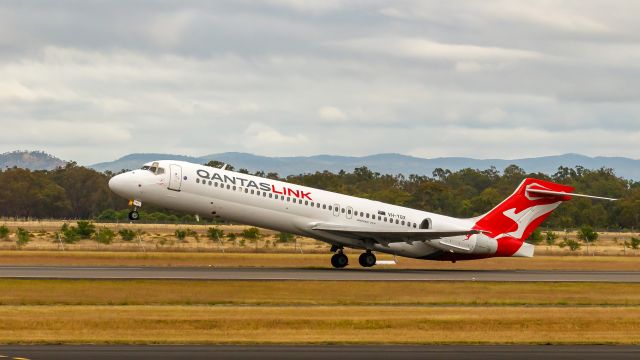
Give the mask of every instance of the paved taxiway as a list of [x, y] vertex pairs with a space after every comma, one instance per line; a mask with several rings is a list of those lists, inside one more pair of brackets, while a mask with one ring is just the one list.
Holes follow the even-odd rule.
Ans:
[[640, 272], [622, 271], [535, 271], [483, 270], [415, 270], [393, 269], [311, 269], [289, 268], [218, 268], [152, 267], [73, 267], [51, 266], [0, 266], [0, 278], [59, 279], [173, 279], [196, 280], [325, 280], [338, 281], [342, 280], [373, 281], [483, 281], [516, 282], [536, 281], [547, 282], [607, 282], [640, 283]]
[[322, 359], [385, 359], [492, 359], [496, 360], [516, 358], [520, 360], [535, 359], [566, 359], [570, 360], [611, 359], [640, 359], [640, 347], [624, 346], [455, 346], [140, 346], [120, 345], [106, 346], [77, 345], [61, 346], [54, 346], [0, 346], [0, 356], [5, 356], [9, 359], [53, 360], [63, 359], [68, 360], [83, 359], [103, 360], [122, 359], [152, 359], [156, 360], [175, 359], [237, 359], [305, 359], [309, 360]]

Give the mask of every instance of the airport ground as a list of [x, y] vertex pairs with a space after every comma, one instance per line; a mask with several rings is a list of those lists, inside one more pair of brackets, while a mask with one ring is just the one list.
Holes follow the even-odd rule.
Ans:
[[[11, 344], [348, 344], [589, 344], [640, 345], [640, 283], [628, 282], [392, 281], [245, 280], [35, 279], [1, 278], [0, 286], [0, 343]], [[296, 246], [256, 251], [256, 247], [234, 250], [230, 243], [218, 244], [204, 237], [206, 227], [198, 228], [200, 239], [191, 239], [177, 247], [153, 247], [153, 236], [171, 237], [172, 225], [163, 230], [144, 230], [149, 236], [142, 244], [102, 245], [89, 240], [60, 249], [47, 234], [55, 232], [59, 225], [29, 231], [42, 234], [21, 250], [0, 250], [0, 263], [5, 266], [81, 266], [134, 266], [168, 268], [195, 267], [201, 270], [249, 268], [258, 271], [284, 267], [291, 271], [322, 271], [337, 276], [330, 268], [326, 246], [301, 238]], [[480, 261], [448, 263], [400, 259], [398, 265], [356, 271], [360, 274], [390, 271], [399, 273], [456, 270], [462, 274], [473, 271], [509, 271], [622, 272], [640, 277], [640, 258], [631, 252], [614, 254], [598, 251], [615, 244], [613, 236], [605, 235], [592, 257], [564, 251], [527, 259], [489, 259]], [[50, 249], [35, 245], [54, 244]], [[264, 236], [276, 236], [264, 230]]]

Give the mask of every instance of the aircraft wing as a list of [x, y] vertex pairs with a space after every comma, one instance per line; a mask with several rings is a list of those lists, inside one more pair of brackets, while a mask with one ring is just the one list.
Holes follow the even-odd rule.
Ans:
[[365, 227], [341, 225], [337, 224], [319, 223], [312, 227], [313, 230], [319, 230], [358, 239], [370, 239], [382, 243], [406, 242], [427, 241], [447, 237], [476, 234], [480, 232], [479, 230], [467, 229], [452, 229], [448, 230], [428, 229], [388, 229], [382, 230], [370, 229]]

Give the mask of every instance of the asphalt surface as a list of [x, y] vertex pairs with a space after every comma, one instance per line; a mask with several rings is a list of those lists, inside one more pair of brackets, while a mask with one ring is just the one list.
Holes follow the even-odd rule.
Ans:
[[196, 280], [329, 280], [334, 281], [347, 280], [370, 281], [487, 281], [510, 282], [607, 282], [640, 283], [640, 272], [618, 271], [522, 271], [500, 270], [422, 270], [384, 269], [311, 269], [289, 268], [216, 268], [146, 267], [70, 267], [48, 266], [0, 266], [0, 278], [55, 279], [173, 279]]
[[50, 360], [57, 359], [73, 360], [78, 359], [108, 360], [115, 359], [154, 359], [158, 360], [175, 359], [253, 359], [303, 359], [307, 360], [324, 359], [365, 359], [369, 360], [382, 359], [386, 360], [393, 359], [516, 359], [520, 360], [537, 359], [578, 359], [582, 360], [597, 359], [640, 359], [640, 347], [626, 346], [456, 346], [172, 346], [130, 346], [55, 345], [51, 346], [0, 346], [0, 355], [10, 359]]

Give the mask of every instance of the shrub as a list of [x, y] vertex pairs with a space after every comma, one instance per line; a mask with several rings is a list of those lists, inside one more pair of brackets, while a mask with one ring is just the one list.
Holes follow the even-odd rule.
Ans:
[[552, 246], [555, 245], [556, 240], [558, 236], [554, 232], [550, 231], [547, 231], [545, 235], [545, 241], [548, 246]]
[[136, 232], [130, 229], [120, 229], [118, 233], [123, 241], [131, 241], [135, 238]]
[[69, 226], [69, 224], [65, 223], [64, 223], [61, 228], [62, 240], [66, 243], [72, 244], [73, 243], [77, 242], [80, 238], [79, 234], [77, 232], [77, 228], [74, 226]]
[[0, 239], [8, 239], [9, 232], [10, 232], [8, 227], [4, 225], [0, 226]]
[[101, 228], [95, 233], [94, 238], [98, 243], [105, 244], [110, 244], [113, 240], [115, 236], [115, 232], [110, 229], [106, 228]]
[[278, 237], [277, 241], [283, 243], [289, 243], [294, 241], [295, 240], [295, 236], [292, 234], [284, 232], [280, 232], [278, 235]]
[[210, 240], [214, 240], [215, 241], [219, 239], [222, 239], [224, 235], [224, 231], [223, 230], [216, 227], [209, 227], [207, 231], [207, 236]]
[[527, 241], [529, 243], [535, 245], [537, 245], [541, 243], [543, 239], [541, 232], [539, 229], [535, 229], [528, 238]]
[[251, 227], [242, 231], [241, 236], [245, 239], [259, 239], [261, 235], [259, 229], [255, 227]]
[[225, 236], [231, 241], [235, 241], [237, 238], [237, 234], [233, 233], [229, 233]]
[[31, 235], [28, 231], [23, 228], [18, 228], [16, 231], [16, 243], [18, 247], [21, 247], [27, 244], [30, 240]]
[[630, 240], [630, 245], [632, 249], [636, 250], [640, 248], [640, 239], [633, 237]]
[[198, 233], [188, 228], [186, 230], [186, 236], [190, 236], [194, 238], [195, 240], [199, 240], [199, 236]]
[[86, 221], [78, 221], [77, 223], [77, 227], [76, 231], [78, 235], [81, 239], [90, 239], [95, 232], [95, 226], [93, 223]]
[[563, 248], [567, 247], [571, 250], [569, 251], [575, 251], [580, 249], [581, 247], [580, 243], [572, 239], [564, 238], [562, 242], [560, 244], [559, 242], [559, 247]]
[[176, 229], [175, 231], [175, 235], [178, 240], [183, 241], [184, 241], [187, 235], [187, 230], [180, 229]]

